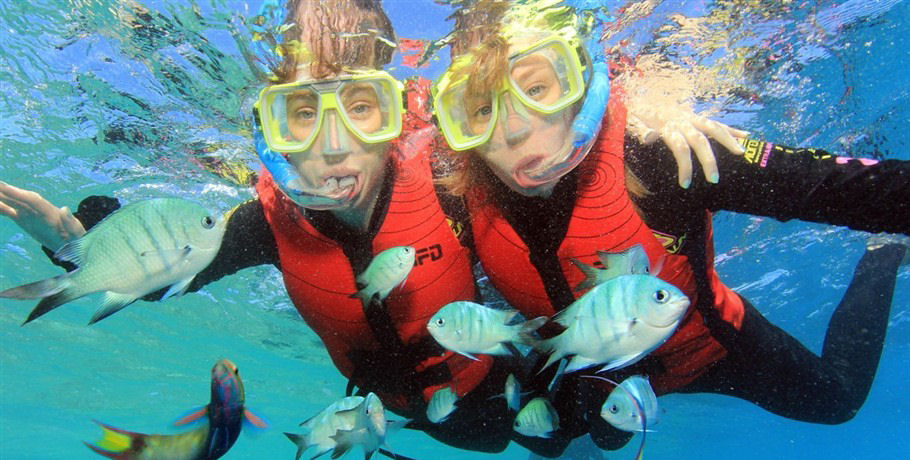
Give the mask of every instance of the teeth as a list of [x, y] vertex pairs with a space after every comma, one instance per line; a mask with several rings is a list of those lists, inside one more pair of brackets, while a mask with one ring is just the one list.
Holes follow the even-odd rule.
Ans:
[[337, 181], [339, 189], [340, 188], [345, 188], [352, 187], [354, 186], [356, 182], [356, 178], [353, 176], [346, 176]]
[[320, 188], [326, 193], [330, 193], [343, 190], [352, 187], [356, 184], [356, 176], [349, 176], [337, 177], [333, 176], [325, 180], [324, 185]]

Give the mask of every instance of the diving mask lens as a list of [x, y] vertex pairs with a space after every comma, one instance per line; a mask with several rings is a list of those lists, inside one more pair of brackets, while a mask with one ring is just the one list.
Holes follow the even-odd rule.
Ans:
[[563, 39], [551, 38], [533, 46], [526, 51], [513, 55], [510, 59], [509, 81], [511, 92], [515, 95], [528, 107], [545, 114], [551, 114], [564, 109], [580, 99], [585, 91], [581, 65], [577, 55]]
[[435, 104], [441, 128], [450, 146], [456, 150], [464, 150], [480, 146], [488, 141], [499, 116], [498, 109], [503, 93], [510, 93], [525, 106], [542, 114], [552, 114], [565, 109], [582, 98], [585, 89], [581, 63], [578, 55], [565, 39], [558, 37], [551, 37], [535, 44], [524, 50], [510, 56], [508, 78], [499, 90], [485, 94], [472, 93], [468, 88], [468, 76], [450, 82], [451, 74], [444, 75], [438, 86]]
[[[312, 147], [324, 123], [339, 119], [349, 133], [364, 143], [380, 143], [395, 139], [401, 133], [401, 111], [403, 106], [400, 83], [386, 73], [374, 75], [362, 75], [312, 82], [297, 82], [266, 87], [260, 94], [259, 102], [263, 133], [269, 148], [277, 152], [288, 153], [307, 151]], [[330, 111], [338, 116], [325, 116]], [[330, 130], [337, 130], [337, 126], [331, 126]]]

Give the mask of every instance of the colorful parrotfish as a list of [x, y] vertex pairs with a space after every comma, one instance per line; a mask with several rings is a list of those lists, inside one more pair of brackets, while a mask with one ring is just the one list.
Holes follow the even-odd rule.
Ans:
[[233, 445], [240, 433], [243, 424], [256, 429], [265, 429], [268, 425], [262, 418], [254, 414], [244, 407], [245, 400], [243, 384], [236, 366], [230, 360], [222, 359], [215, 364], [212, 370], [211, 401], [208, 405], [192, 411], [175, 422], [176, 427], [199, 422], [199, 427], [187, 432], [173, 435], [143, 434], [119, 429], [96, 421], [103, 429], [103, 438], [95, 445], [85, 443], [91, 450], [105, 457], [122, 460], [146, 460], [157, 459], [180, 460], [208, 460], [217, 459], [224, 455]]

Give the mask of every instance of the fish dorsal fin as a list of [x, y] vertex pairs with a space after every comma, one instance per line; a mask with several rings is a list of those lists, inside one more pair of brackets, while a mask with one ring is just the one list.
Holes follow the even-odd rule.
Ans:
[[205, 420], [206, 422], [208, 419], [208, 405], [205, 405], [191, 409], [173, 422], [173, 426], [179, 427], [180, 426], [192, 426]]
[[577, 314], [576, 312], [577, 308], [572, 308], [572, 304], [570, 306], [561, 310], [557, 312], [551, 317], [551, 321], [558, 323], [564, 327], [568, 328], [576, 318]]
[[63, 261], [71, 262], [77, 266], [82, 266], [84, 263], [84, 256], [85, 236], [69, 242], [57, 250], [54, 254], [54, 258]]
[[574, 258], [569, 261], [576, 266], [585, 275], [585, 279], [572, 290], [575, 292], [580, 292], [589, 289], [597, 284], [598, 273], [600, 269]]
[[665, 262], [667, 258], [667, 254], [661, 254], [653, 266], [651, 266], [649, 270], [649, 274], [653, 276], [658, 276], [661, 272], [663, 268]]

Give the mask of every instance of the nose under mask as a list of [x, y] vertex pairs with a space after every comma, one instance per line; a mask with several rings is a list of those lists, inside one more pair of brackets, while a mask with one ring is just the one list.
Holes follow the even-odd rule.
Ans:
[[325, 120], [320, 134], [321, 140], [321, 155], [342, 155], [351, 153], [351, 141], [350, 134], [337, 112], [333, 110], [329, 110], [325, 115]]
[[499, 100], [499, 115], [501, 126], [505, 135], [506, 142], [510, 144], [515, 144], [526, 138], [530, 133], [530, 126], [529, 115], [524, 104], [514, 99], [512, 94], [506, 92]]

